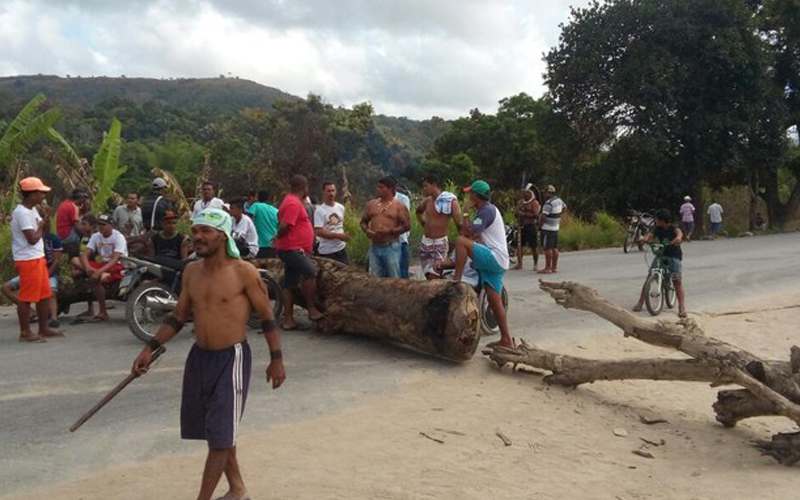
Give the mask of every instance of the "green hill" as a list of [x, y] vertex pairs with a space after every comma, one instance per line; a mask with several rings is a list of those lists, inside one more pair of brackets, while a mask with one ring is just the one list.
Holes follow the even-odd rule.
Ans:
[[84, 77], [63, 78], [56, 76], [39, 75], [0, 77], [0, 102], [10, 102], [15, 109], [38, 93], [43, 93], [54, 103], [66, 108], [90, 108], [104, 101], [112, 99], [124, 99], [139, 105], [153, 101], [169, 106], [184, 109], [202, 108], [213, 113], [234, 112], [246, 107], [271, 109], [277, 100], [294, 100], [299, 98], [277, 89], [239, 78], [167, 79], [138, 78]]

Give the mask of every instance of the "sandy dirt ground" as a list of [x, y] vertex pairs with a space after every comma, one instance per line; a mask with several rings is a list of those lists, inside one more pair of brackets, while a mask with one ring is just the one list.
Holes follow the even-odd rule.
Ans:
[[[259, 431], [245, 423], [238, 455], [253, 499], [567, 499], [798, 499], [798, 469], [780, 466], [754, 449], [750, 442], [793, 427], [786, 419], [752, 419], [728, 430], [715, 423], [711, 407], [716, 391], [703, 384], [646, 381], [598, 383], [572, 390], [546, 386], [538, 375], [497, 370], [479, 355], [454, 373], [443, 374], [418, 369], [396, 389], [335, 414]], [[199, 442], [196, 454], [164, 456], [156, 460], [108, 468], [68, 483], [50, 484], [13, 498], [58, 500], [93, 499], [191, 499], [196, 494], [205, 451]], [[800, 307], [719, 317], [695, 316], [708, 333], [768, 357], [787, 360], [790, 345], [799, 343]], [[581, 356], [601, 358], [678, 355], [617, 336], [602, 334], [564, 342], [553, 341], [539, 346]], [[800, 293], [776, 295], [725, 309], [753, 309], [800, 304]], [[644, 425], [639, 415], [666, 419], [668, 423]], [[652, 460], [631, 453], [639, 448], [652, 453]], [[496, 432], [511, 440], [507, 447]], [[664, 445], [647, 445], [641, 438], [657, 443]]]

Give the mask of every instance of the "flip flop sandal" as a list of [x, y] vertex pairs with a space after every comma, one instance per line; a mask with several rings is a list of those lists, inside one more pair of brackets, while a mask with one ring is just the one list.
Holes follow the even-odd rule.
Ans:
[[221, 497], [216, 498], [215, 500], [250, 500], [250, 496], [237, 497], [232, 494], [229, 493]]
[[64, 333], [63, 333], [59, 331], [53, 331], [52, 333], [48, 333], [40, 334], [41, 337], [51, 338], [54, 337], [65, 337]]
[[310, 315], [308, 316], [311, 321], [318, 321], [322, 320], [325, 316], [324, 313], [321, 313], [317, 316], [313, 316], [313, 317]]
[[26, 343], [45, 343], [46, 339], [38, 335], [26, 335], [24, 336], [19, 336], [19, 342]]

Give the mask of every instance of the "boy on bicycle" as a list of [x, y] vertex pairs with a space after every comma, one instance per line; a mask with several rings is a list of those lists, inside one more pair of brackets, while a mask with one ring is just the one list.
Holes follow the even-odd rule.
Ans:
[[[679, 317], [683, 318], [687, 317], [685, 306], [685, 296], [681, 278], [682, 268], [682, 253], [681, 244], [683, 237], [682, 231], [672, 223], [672, 215], [667, 209], [661, 209], [655, 215], [655, 229], [644, 237], [644, 242], [648, 243], [654, 240], [664, 246], [663, 255], [670, 273], [675, 289], [679, 307]], [[638, 303], [634, 306], [633, 311], [637, 312], [641, 311], [645, 300], [645, 289], [643, 285]], [[658, 265], [658, 259], [654, 257], [651, 267]]]

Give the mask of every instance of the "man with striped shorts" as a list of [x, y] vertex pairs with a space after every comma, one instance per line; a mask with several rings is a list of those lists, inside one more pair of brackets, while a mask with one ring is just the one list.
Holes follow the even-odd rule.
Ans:
[[251, 364], [251, 351], [246, 338], [246, 325], [252, 309], [262, 317], [262, 328], [270, 353], [270, 361], [266, 368], [266, 378], [276, 390], [285, 379], [279, 335], [264, 285], [255, 267], [239, 259], [239, 253], [232, 235], [232, 218], [220, 209], [206, 208], [193, 217], [192, 234], [194, 250], [202, 259], [185, 266], [181, 292], [174, 314], [168, 316], [154, 337], [134, 361], [132, 372], [142, 375], [147, 369], [153, 352], [179, 332], [185, 321], [192, 317], [194, 322], [195, 344], [188, 355], [184, 375], [181, 414], [181, 434], [184, 439], [207, 440], [209, 449], [198, 500], [210, 499], [224, 471], [230, 489], [222, 498], [226, 500], [241, 500], [249, 498], [240, 472], [236, 455], [237, 435], [248, 392]]

